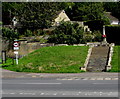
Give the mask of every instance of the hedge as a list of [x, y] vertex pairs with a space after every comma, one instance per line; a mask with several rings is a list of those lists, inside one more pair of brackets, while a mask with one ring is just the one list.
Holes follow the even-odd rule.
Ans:
[[103, 30], [103, 25], [105, 25], [106, 23], [106, 25], [110, 24], [109, 21], [110, 20], [105, 19], [103, 20], [93, 20], [84, 22], [84, 25], [88, 25], [88, 26], [92, 32], [94, 31], [98, 31], [102, 32]]
[[106, 37], [107, 35], [106, 39], [107, 37], [107, 42], [110, 43], [115, 43], [116, 45], [120, 45], [120, 25], [107, 25], [108, 26], [105, 26]]

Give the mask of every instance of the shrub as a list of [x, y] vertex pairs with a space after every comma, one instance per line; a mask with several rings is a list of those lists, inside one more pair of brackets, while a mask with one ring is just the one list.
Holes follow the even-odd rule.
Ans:
[[102, 41], [102, 33], [99, 31], [94, 31], [93, 33], [94, 37], [93, 41], [100, 42]]
[[44, 31], [40, 29], [38, 30], [36, 30], [36, 34], [37, 36], [44, 35]]
[[101, 31], [102, 33], [103, 29], [103, 25], [109, 25], [110, 23], [108, 18], [104, 18], [101, 20], [93, 20], [84, 22], [84, 25], [87, 25], [90, 29], [92, 32], [97, 31]]
[[8, 40], [13, 40], [19, 38], [19, 33], [18, 33], [12, 29], [4, 27], [2, 29], [2, 36]]
[[85, 43], [86, 42], [101, 42], [102, 40], [102, 33], [101, 35], [100, 31], [96, 31], [92, 32], [92, 33], [88, 31], [89, 32], [84, 32], [84, 39], [83, 37]]
[[32, 31], [27, 29], [28, 30], [26, 30], [24, 35], [27, 37], [32, 36], [33, 35]]
[[74, 23], [73, 24], [70, 22], [63, 22], [57, 27], [56, 28], [56, 29], [52, 31], [52, 35], [50, 35], [49, 39], [48, 37], [48, 42], [53, 43], [60, 44], [58, 43], [69, 44], [76, 44], [84, 42], [83, 41], [83, 28], [78, 25], [80, 24]]
[[88, 32], [84, 32], [84, 40], [85, 44], [87, 42], [92, 42], [92, 41], [94, 37], [92, 34], [93, 33]]

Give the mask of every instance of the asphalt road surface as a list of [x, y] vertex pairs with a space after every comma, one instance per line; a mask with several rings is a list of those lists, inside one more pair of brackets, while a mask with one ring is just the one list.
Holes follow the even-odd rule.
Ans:
[[69, 79], [65, 80], [66, 79], [48, 78], [12, 78], [8, 79], [4, 78], [2, 80], [2, 97], [118, 97], [118, 80], [83, 80], [79, 79], [73, 80]]

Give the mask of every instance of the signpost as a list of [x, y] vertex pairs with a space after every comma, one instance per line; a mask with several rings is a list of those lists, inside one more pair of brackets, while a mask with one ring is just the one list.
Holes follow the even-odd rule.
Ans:
[[102, 35], [104, 39], [103, 38], [103, 42], [107, 43], [105, 42], [107, 42], [106, 37], [105, 30], [105, 26], [103, 26], [103, 35]]
[[6, 63], [6, 51], [2, 51], [2, 63]]
[[13, 43], [14, 48], [14, 52], [16, 61], [17, 66], [18, 64], [18, 55], [19, 45], [19, 41], [18, 40], [14, 40], [14, 45]]

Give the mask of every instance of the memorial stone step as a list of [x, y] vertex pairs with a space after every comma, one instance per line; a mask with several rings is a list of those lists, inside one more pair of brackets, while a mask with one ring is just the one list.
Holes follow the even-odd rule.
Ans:
[[98, 72], [105, 71], [105, 68], [107, 64], [108, 59], [109, 47], [110, 46], [95, 46], [97, 47], [93, 47], [91, 55], [87, 66], [87, 71], [92, 72]]

